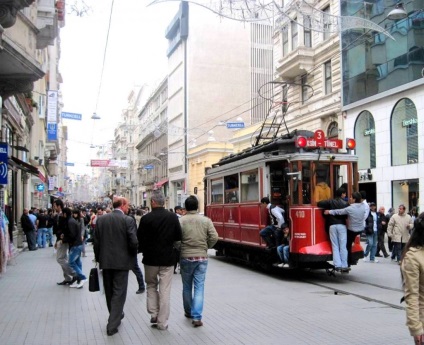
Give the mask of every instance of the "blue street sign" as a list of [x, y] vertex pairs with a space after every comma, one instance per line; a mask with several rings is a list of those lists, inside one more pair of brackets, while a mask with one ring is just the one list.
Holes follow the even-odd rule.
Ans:
[[71, 162], [65, 162], [65, 166], [75, 166], [75, 164]]
[[38, 184], [37, 187], [37, 191], [44, 191], [44, 184]]
[[55, 123], [48, 123], [47, 126], [47, 137], [48, 141], [56, 141], [57, 139], [57, 124]]
[[8, 144], [1, 141], [0, 146], [0, 184], [6, 184], [8, 183], [7, 179], [8, 173], [7, 165], [8, 161]]
[[245, 123], [243, 122], [228, 122], [226, 123], [227, 129], [236, 129], [245, 128]]
[[82, 120], [82, 114], [66, 112], [62, 112], [61, 115], [62, 118], [67, 119], [78, 120]]
[[154, 166], [152, 165], [148, 165], [144, 166], [144, 169], [149, 170], [155, 169], [154, 168]]

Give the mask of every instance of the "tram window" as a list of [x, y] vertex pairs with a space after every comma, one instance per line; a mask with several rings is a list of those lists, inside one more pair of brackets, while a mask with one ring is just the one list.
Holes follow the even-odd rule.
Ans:
[[310, 162], [303, 162], [302, 165], [302, 199], [303, 204], [310, 204], [311, 202], [311, 187], [310, 189], [311, 181], [310, 166]]
[[344, 181], [348, 181], [347, 165], [343, 164], [345, 165], [334, 165], [333, 168], [333, 180], [334, 194], [336, 190], [340, 188], [345, 188], [347, 194], [348, 192], [348, 184]]
[[224, 178], [225, 194], [225, 203], [238, 203], [239, 197], [239, 178], [238, 174], [232, 174], [234, 175], [225, 176]]
[[255, 201], [259, 201], [259, 188], [258, 169], [241, 173], [241, 201], [242, 202]]
[[223, 203], [223, 183], [222, 179], [218, 179], [220, 180], [215, 180], [211, 181], [211, 202], [212, 204], [216, 204]]
[[332, 194], [331, 189], [329, 185], [330, 181], [330, 170], [328, 164], [316, 164], [315, 174], [316, 182], [314, 193], [314, 198], [316, 203], [322, 200], [326, 200], [332, 198]]

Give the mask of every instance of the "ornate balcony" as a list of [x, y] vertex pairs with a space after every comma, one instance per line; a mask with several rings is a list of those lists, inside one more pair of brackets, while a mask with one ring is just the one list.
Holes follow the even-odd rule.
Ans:
[[298, 76], [305, 74], [306, 72], [314, 67], [314, 56], [315, 52], [314, 48], [309, 48], [304, 46], [300, 46], [295, 50], [291, 52], [286, 56], [278, 60], [276, 68], [280, 76], [285, 79], [292, 79]]

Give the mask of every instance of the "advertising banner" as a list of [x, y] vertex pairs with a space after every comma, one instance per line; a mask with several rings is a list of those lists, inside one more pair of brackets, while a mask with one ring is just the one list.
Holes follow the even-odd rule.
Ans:
[[47, 126], [47, 140], [50, 141], [56, 141], [57, 139], [57, 123], [48, 123]]
[[7, 165], [8, 161], [8, 144], [4, 142], [0, 142], [0, 184], [6, 184], [8, 183], [7, 179], [8, 171]]
[[53, 123], [57, 123], [57, 118], [58, 98], [58, 93], [59, 92], [51, 90], [47, 92], [47, 122]]

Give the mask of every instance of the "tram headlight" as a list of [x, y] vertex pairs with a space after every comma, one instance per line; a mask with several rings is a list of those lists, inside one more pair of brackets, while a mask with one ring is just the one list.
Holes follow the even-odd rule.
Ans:
[[346, 149], [349, 150], [354, 150], [356, 146], [356, 142], [355, 139], [351, 138], [347, 138], [346, 141]]
[[297, 136], [295, 141], [296, 145], [296, 148], [305, 148], [307, 144], [307, 139], [305, 137], [301, 136]]

